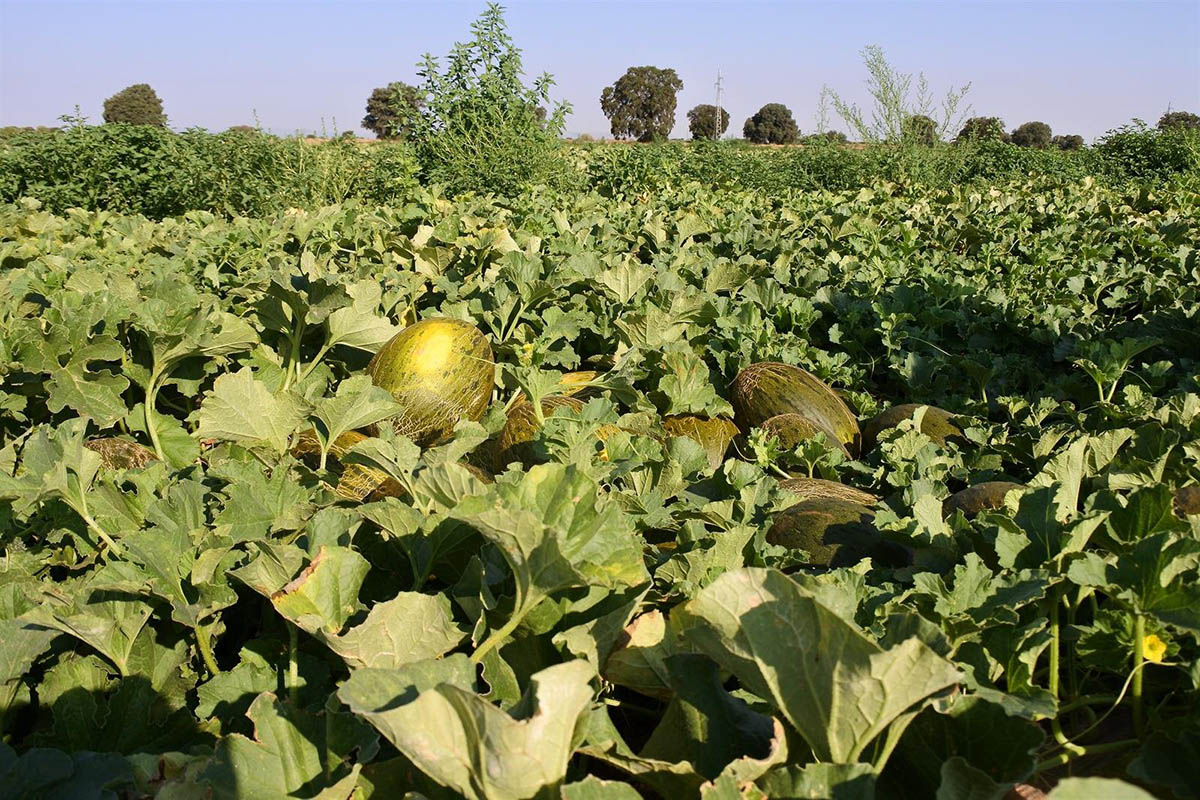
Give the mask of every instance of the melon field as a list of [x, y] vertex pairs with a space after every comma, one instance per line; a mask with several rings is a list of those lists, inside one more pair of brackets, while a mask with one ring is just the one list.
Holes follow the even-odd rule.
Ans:
[[250, 217], [193, 212], [161, 219], [76, 209], [52, 213], [30, 198], [0, 208], [0, 798], [430, 798], [963, 800], [1196, 797], [1200, 779], [1200, 204], [1193, 175], [1151, 185], [1049, 177], [942, 188], [877, 181], [862, 189], [772, 193], [684, 182], [631, 192], [556, 189], [455, 200], [423, 187], [392, 206], [359, 202]]

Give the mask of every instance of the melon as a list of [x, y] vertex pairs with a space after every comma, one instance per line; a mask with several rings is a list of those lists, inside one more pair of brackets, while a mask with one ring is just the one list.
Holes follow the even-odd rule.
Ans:
[[663, 429], [668, 436], [689, 438], [701, 445], [705, 451], [711, 468], [715, 469], [720, 466], [733, 439], [738, 433], [738, 428], [732, 421], [720, 418], [711, 418], [692, 415], [674, 415], [663, 418]]
[[151, 449], [130, 440], [112, 437], [101, 437], [92, 439], [84, 443], [85, 447], [99, 454], [102, 466], [108, 469], [139, 469], [144, 467], [152, 461], [158, 460], [156, 453]]
[[811, 565], [836, 568], [851, 566], [868, 557], [886, 566], [899, 566], [911, 562], [907, 550], [883, 539], [873, 524], [874, 512], [864, 505], [849, 500], [830, 498], [814, 498], [803, 501], [784, 510], [777, 515], [765, 538], [769, 543], [807, 552]]
[[421, 446], [428, 446], [448, 436], [461, 420], [480, 420], [488, 407], [494, 381], [495, 369], [491, 347], [482, 332], [468, 322], [445, 317], [420, 321], [406, 328], [388, 341], [370, 361], [366, 371], [374, 383], [390, 392], [403, 410], [391, 421], [395, 429]]
[[[374, 492], [396, 496], [402, 491], [400, 484], [384, 472], [361, 464], [349, 464], [342, 466], [335, 492], [340, 497], [357, 501], [363, 500]], [[309, 429], [298, 433], [290, 453], [298, 458], [308, 456], [318, 456], [321, 450], [315, 430]], [[370, 437], [358, 431], [348, 431], [338, 436], [329, 446], [329, 454], [339, 460], [356, 445]]]
[[1200, 514], [1200, 486], [1190, 486], [1177, 489], [1174, 496], [1173, 508], [1175, 515], [1182, 519], [1188, 516]]
[[944, 517], [949, 517], [956, 511], [962, 511], [969, 519], [984, 510], [995, 510], [1003, 507], [1006, 495], [1011, 491], [1026, 488], [1023, 484], [1005, 481], [989, 481], [972, 486], [953, 495], [944, 501], [942, 511]]
[[837, 435], [824, 423], [799, 413], [788, 413], [774, 416], [765, 421], [758, 427], [777, 438], [781, 446], [790, 451], [802, 442], [815, 438], [818, 433], [823, 433], [830, 444], [838, 446], [849, 455], [845, 445]]
[[903, 421], [912, 418], [917, 410], [923, 407], [926, 409], [920, 428], [921, 432], [939, 445], [944, 445], [948, 439], [962, 438], [963, 430], [955, 421], [955, 415], [941, 408], [919, 404], [902, 404], [890, 408], [875, 416], [862, 427], [862, 448], [865, 453], [874, 447], [880, 434], [884, 431], [896, 427]]
[[876, 496], [845, 484], [823, 479], [798, 477], [780, 480], [778, 486], [794, 494], [802, 501], [812, 499], [828, 499], [843, 500], [869, 507], [873, 506], [878, 500]]
[[[587, 396], [594, 393], [594, 388], [591, 384], [603, 373], [596, 371], [575, 371], [560, 374], [556, 394], [558, 396]], [[523, 391], [518, 391], [514, 398], [514, 403], [527, 400]]]
[[838, 394], [829, 386], [815, 376], [797, 366], [775, 362], [763, 362], [751, 365], [740, 371], [731, 387], [731, 398], [738, 427], [745, 433], [773, 417], [784, 414], [798, 414], [825, 427], [851, 452], [856, 452], [860, 434], [856, 418]]
[[[534, 438], [540, 426], [532, 404], [525, 399], [515, 403], [508, 411], [506, 423], [499, 436], [492, 444], [492, 471], [498, 473], [502, 471], [511, 463], [520, 462], [525, 466], [532, 465], [533, 453], [529, 445]], [[576, 398], [554, 395], [541, 398], [541, 409], [543, 418], [551, 416], [566, 408], [577, 412], [583, 408], [583, 402]]]

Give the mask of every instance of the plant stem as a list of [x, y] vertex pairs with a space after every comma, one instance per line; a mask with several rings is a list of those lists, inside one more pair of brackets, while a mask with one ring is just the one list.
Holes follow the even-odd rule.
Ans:
[[293, 705], [298, 705], [298, 688], [299, 684], [297, 655], [298, 647], [298, 632], [295, 625], [289, 622], [287, 623], [289, 638], [288, 687], [289, 698]]
[[209, 630], [209, 626], [197, 626], [195, 632], [198, 648], [203, 661], [210, 674], [210, 677], [219, 674], [220, 670], [216, 662], [211, 645], [211, 636]]
[[486, 654], [496, 647], [517, 628], [528, 609], [524, 607], [522, 590], [518, 582], [516, 590], [516, 600], [512, 614], [507, 622], [501, 627], [492, 632], [476, 650], [470, 659], [472, 663], [476, 664], [480, 663]]
[[147, 388], [144, 408], [146, 429], [156, 455], [160, 460], [165, 461], [165, 455], [160, 442], [154, 419], [154, 411], [159, 385], [160, 374], [157, 370], [151, 373]]
[[319, 350], [315, 357], [308, 365], [298, 376], [296, 380], [297, 384], [302, 383], [308, 376], [320, 363], [324, 357], [328, 352], [330, 348], [326, 342]]
[[1133, 709], [1133, 721], [1136, 734], [1140, 737], [1145, 734], [1145, 713], [1143, 699], [1143, 671], [1142, 667], [1145, 659], [1144, 650], [1145, 624], [1144, 616], [1139, 613], [1135, 613], [1134, 621], [1133, 664], [1134, 671], [1131, 689], [1131, 697]]
[[99, 536], [112, 552], [119, 556], [122, 555], [122, 550], [116, 543], [98, 524], [90, 515], [87, 508], [85, 499], [81, 498], [81, 505], [75, 509], [88, 527]]
[[1079, 747], [1073, 751], [1061, 753], [1036, 765], [1035, 774], [1064, 765], [1078, 757], [1088, 755], [1097, 755], [1116, 751], [1139, 744], [1141, 740], [1135, 739], [1128, 739], [1083, 747]]

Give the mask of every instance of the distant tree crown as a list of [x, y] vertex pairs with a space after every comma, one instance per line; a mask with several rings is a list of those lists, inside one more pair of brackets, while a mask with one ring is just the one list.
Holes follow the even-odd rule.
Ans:
[[746, 121], [743, 127], [743, 134], [746, 139], [755, 143], [785, 144], [794, 143], [800, 133], [791, 111], [781, 103], [768, 103]]
[[1084, 138], [1080, 135], [1073, 134], [1069, 135], [1058, 135], [1053, 137], [1050, 142], [1051, 146], [1061, 150], [1078, 150], [1084, 148]]
[[1024, 147], [1044, 148], [1050, 145], [1051, 139], [1051, 129], [1048, 124], [1038, 121], [1025, 122], [1011, 133], [1011, 143]]
[[1158, 129], [1165, 131], [1171, 129], [1200, 129], [1200, 115], [1184, 111], [1168, 111], [1161, 116], [1157, 124]]
[[929, 115], [915, 114], [905, 117], [902, 127], [902, 135], [904, 140], [909, 142], [927, 146], [933, 145], [936, 139], [937, 124]]
[[414, 129], [416, 115], [420, 114], [424, 106], [424, 99], [417, 88], [402, 82], [391, 82], [387, 86], [375, 88], [366, 103], [366, 114], [361, 123], [362, 127], [369, 130], [381, 139], [407, 139]]
[[129, 86], [105, 100], [103, 114], [104, 123], [124, 123], [138, 125], [146, 125], [165, 126], [167, 121], [163, 108], [162, 101], [150, 85], [143, 83]]
[[1008, 136], [1003, 121], [997, 117], [976, 116], [967, 120], [955, 139], [956, 142], [979, 141], [1008, 141]]
[[722, 107], [718, 116], [718, 108], [711, 104], [700, 104], [691, 109], [687, 114], [691, 136], [695, 140], [716, 140], [727, 130], [730, 120], [730, 114]]
[[675, 121], [677, 94], [684, 86], [674, 69], [662, 69], [651, 66], [630, 67], [613, 85], [604, 89], [601, 96], [601, 108], [609, 119], [612, 136], [619, 138], [630, 138], [645, 142], [668, 137]]

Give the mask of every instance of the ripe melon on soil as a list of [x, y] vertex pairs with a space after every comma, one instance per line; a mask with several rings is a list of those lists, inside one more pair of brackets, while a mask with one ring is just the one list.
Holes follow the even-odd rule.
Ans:
[[1200, 514], [1200, 486], [1190, 486], [1177, 489], [1174, 495], [1173, 508], [1175, 515], [1182, 519], [1190, 515]]
[[369, 363], [367, 371], [375, 384], [389, 391], [404, 410], [392, 420], [395, 430], [422, 446], [430, 445], [447, 436], [460, 420], [480, 420], [487, 409], [494, 381], [495, 366], [491, 348], [486, 338], [476, 327], [465, 321], [445, 318], [437, 318], [420, 321], [404, 329], [385, 344]]
[[140, 469], [152, 461], [158, 460], [155, 451], [130, 440], [112, 437], [92, 438], [85, 442], [84, 446], [100, 455], [102, 467], [109, 469]]
[[[914, 414], [924, 404], [901, 404], [887, 409], [874, 417], [863, 426], [862, 435], [862, 445], [864, 453], [875, 446], [879, 434], [888, 429], [896, 427], [903, 421], [912, 418]], [[920, 431], [941, 446], [946, 440], [962, 436], [963, 430], [955, 421], [955, 414], [935, 406], [924, 406], [926, 410], [921, 423]]]
[[[535, 455], [530, 444], [540, 427], [532, 404], [523, 399], [509, 409], [506, 423], [499, 437], [491, 443], [490, 451], [491, 455], [490, 461], [492, 472], [499, 473], [515, 461], [527, 467], [533, 463]], [[542, 418], [552, 416], [566, 409], [578, 412], [585, 404], [577, 398], [552, 395], [541, 399]], [[618, 429], [611, 425], [603, 425], [595, 433], [601, 442]]]
[[873, 524], [874, 513], [870, 508], [849, 500], [826, 498], [813, 498], [789, 507], [778, 514], [766, 536], [768, 543], [805, 551], [809, 556], [811, 565], [837, 568], [851, 566], [868, 557], [882, 564], [892, 566], [903, 565], [909, 561], [909, 554], [902, 548], [885, 540]]
[[692, 415], [674, 415], [663, 418], [663, 429], [670, 436], [678, 436], [690, 438], [704, 448], [711, 468], [716, 469], [724, 461], [725, 455], [733, 439], [738, 433], [738, 428], [730, 420], [719, 418], [711, 418]]
[[944, 501], [942, 511], [944, 517], [949, 517], [957, 510], [962, 511], [965, 516], [972, 517], [984, 510], [995, 510], [1003, 507], [1006, 495], [1011, 491], [1027, 488], [1022, 484], [1005, 481], [988, 481], [972, 486], [953, 495]]
[[779, 486], [794, 494], [802, 501], [812, 499], [826, 499], [843, 500], [869, 507], [873, 506], [878, 500], [876, 496], [842, 483], [823, 479], [801, 477], [779, 480]]
[[857, 450], [860, 434], [856, 418], [837, 393], [817, 377], [797, 366], [775, 362], [763, 362], [750, 365], [739, 372], [731, 387], [731, 400], [736, 413], [735, 417], [741, 431], [746, 432], [773, 417], [783, 414], [799, 414], [829, 429], [851, 453]]
[[845, 443], [825, 424], [802, 414], [786, 413], [769, 418], [758, 426], [778, 439], [781, 445], [789, 451], [802, 442], [815, 438], [818, 433], [824, 434], [827, 441], [839, 447], [849, 455]]
[[[335, 491], [338, 496], [357, 501], [361, 501], [374, 492], [394, 495], [402, 490], [399, 483], [382, 471], [360, 464], [347, 464], [342, 468]], [[347, 431], [336, 438], [329, 447], [329, 454], [339, 460], [356, 445], [369, 437], [359, 431]], [[292, 455], [299, 457], [320, 455], [320, 446], [315, 431], [308, 429], [298, 434], [291, 451]]]

